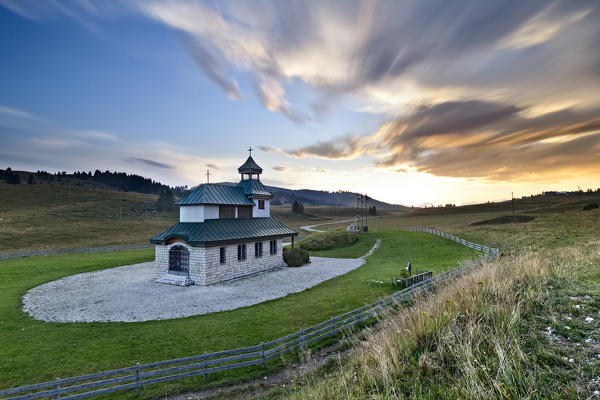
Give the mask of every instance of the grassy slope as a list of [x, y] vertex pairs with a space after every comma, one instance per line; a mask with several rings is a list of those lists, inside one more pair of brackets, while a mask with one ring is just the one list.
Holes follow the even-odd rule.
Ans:
[[0, 182], [0, 238], [0, 252], [48, 248], [90, 247], [115, 244], [146, 243], [150, 237], [176, 222], [178, 213], [152, 213], [156, 196], [137, 193], [105, 190], [96, 190], [57, 185], [8, 185]]
[[146, 362], [253, 344], [272, 339], [308, 326], [366, 303], [392, 291], [390, 285], [372, 285], [371, 280], [386, 280], [409, 259], [416, 266], [423, 266], [439, 271], [455, 266], [459, 260], [475, 257], [475, 252], [454, 243], [422, 233], [397, 231], [369, 232], [361, 242], [361, 254], [377, 237], [382, 239], [382, 244], [363, 267], [300, 293], [245, 308], [183, 319], [137, 323], [46, 323], [33, 320], [21, 311], [21, 298], [29, 288], [67, 275], [125, 264], [152, 260], [152, 250], [38, 257], [0, 261], [0, 358], [11, 362], [0, 364], [0, 387], [6, 387], [128, 365], [137, 362]]
[[534, 220], [526, 223], [472, 226], [471, 223], [511, 214], [510, 203], [486, 204], [445, 209], [424, 209], [409, 215], [392, 216], [370, 220], [370, 228], [402, 228], [410, 226], [424, 226], [435, 227], [471, 240], [507, 250], [522, 249], [542, 249], [568, 246], [583, 243], [597, 235], [597, 230], [600, 220], [600, 209], [582, 211], [583, 206], [588, 203], [600, 201], [600, 194], [595, 193], [591, 195], [573, 196], [528, 199], [516, 201], [516, 214], [533, 216]]
[[[119, 244], [146, 243], [150, 237], [166, 229], [178, 220], [178, 210], [167, 213], [153, 213], [156, 196], [139, 193], [77, 187], [66, 184], [9, 185], [0, 181], [0, 252], [9, 252], [34, 249], [88, 247]], [[353, 217], [356, 212], [354, 208], [328, 207], [306, 207], [306, 215], [293, 214], [290, 207], [273, 206], [271, 214], [298, 231], [300, 226], [314, 224]], [[300, 231], [301, 235], [305, 236], [311, 233]]]
[[[417, 307], [392, 314], [346, 357], [292, 384], [269, 393], [269, 398], [423, 398], [428, 399], [449, 398], [561, 398], [573, 399], [594, 397], [594, 390], [600, 390], [600, 361], [597, 356], [600, 345], [600, 256], [598, 234], [600, 215], [599, 210], [581, 211], [582, 205], [591, 201], [587, 196], [580, 201], [574, 197], [545, 200], [542, 204], [529, 204], [524, 214], [535, 216], [535, 220], [526, 224], [512, 224], [474, 227], [469, 223], [507, 213], [487, 205], [470, 207], [466, 210], [435, 210], [402, 218], [377, 221], [378, 226], [399, 226], [418, 225], [435, 226], [486, 243], [498, 244], [513, 254], [440, 291], [436, 295], [417, 303]], [[552, 331], [551, 336], [544, 332], [549, 326]]]

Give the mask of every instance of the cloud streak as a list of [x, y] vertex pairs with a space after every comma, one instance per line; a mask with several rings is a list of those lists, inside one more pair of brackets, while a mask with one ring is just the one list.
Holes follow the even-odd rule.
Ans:
[[405, 172], [409, 167], [411, 171], [424, 172], [439, 176], [475, 178], [501, 181], [512, 180], [556, 178], [557, 174], [567, 176], [575, 171], [584, 174], [600, 174], [600, 165], [597, 161], [600, 157], [600, 108], [583, 111], [564, 109], [533, 117], [526, 117], [527, 109], [501, 103], [474, 101], [451, 102], [420, 108], [411, 115], [383, 124], [373, 135], [340, 138], [288, 151], [288, 155], [295, 157], [317, 157], [330, 159], [353, 158], [365, 155], [373, 156], [378, 167]]
[[173, 169], [174, 167], [168, 164], [144, 158], [136, 157], [131, 157], [127, 159], [126, 160], [126, 161], [130, 161], [136, 163], [141, 163], [141, 164], [155, 168], [169, 169]]
[[[324, 134], [320, 140], [287, 150], [272, 146], [261, 146], [263, 151], [297, 157], [315, 157], [338, 160], [372, 157], [376, 166], [394, 171], [417, 171], [442, 176], [495, 180], [541, 179], [574, 173], [598, 174], [600, 101], [600, 3], [594, 0], [548, 2], [543, 0], [488, 2], [466, 0], [396, 1], [300, 2], [292, 4], [266, 0], [213, 2], [176, 0], [170, 1], [132, 1], [122, 8], [179, 32], [202, 74], [217, 84], [229, 99], [246, 99], [248, 90], [266, 109], [300, 124], [317, 122], [332, 109], [375, 113], [382, 123], [375, 132], [347, 135]], [[0, 0], [0, 4], [25, 18], [42, 19], [53, 15], [86, 20], [114, 15], [103, 2], [47, 3]], [[0, 107], [0, 113], [16, 115], [14, 110]]]
[[[600, 59], [596, 37], [600, 34], [600, 29], [595, 22], [600, 15], [600, 5], [593, 1], [548, 3], [543, 1], [486, 3], [467, 1], [452, 4], [442, 1], [427, 2], [359, 1], [346, 3], [312, 2], [298, 3], [291, 7], [268, 1], [256, 3], [226, 2], [218, 9], [205, 2], [174, 1], [167, 3], [141, 3], [140, 8], [146, 15], [185, 33], [196, 41], [209, 44], [213, 52], [194, 56], [206, 62], [245, 72], [255, 83], [258, 98], [268, 110], [282, 113], [295, 122], [304, 122], [317, 117], [309, 110], [300, 113], [287, 94], [297, 80], [324, 96], [345, 96], [355, 99], [362, 109], [380, 112], [450, 101], [463, 101], [465, 97], [508, 101], [520, 98], [519, 104], [538, 102], [553, 104], [573, 100], [576, 94], [578, 103], [589, 105], [594, 100]], [[222, 83], [225, 78], [211, 67], [204, 71], [229, 94], [232, 90]], [[556, 79], [565, 74], [571, 75], [567, 85]], [[555, 81], [552, 91], [544, 82]], [[594, 82], [593, 89], [586, 84]]]

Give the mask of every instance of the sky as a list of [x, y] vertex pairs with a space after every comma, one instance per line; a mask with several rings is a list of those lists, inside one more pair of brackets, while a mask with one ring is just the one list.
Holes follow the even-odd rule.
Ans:
[[443, 0], [367, 1], [190, 1], [0, 0], [0, 168], [55, 171], [100, 170], [123, 171], [143, 175], [173, 186], [205, 184], [207, 169], [213, 182], [238, 180], [237, 167], [243, 163], [251, 146], [265, 183], [290, 188], [357, 191], [387, 202], [406, 205], [463, 204], [506, 199], [545, 191], [600, 187], [600, 3], [596, 1], [450, 1]]

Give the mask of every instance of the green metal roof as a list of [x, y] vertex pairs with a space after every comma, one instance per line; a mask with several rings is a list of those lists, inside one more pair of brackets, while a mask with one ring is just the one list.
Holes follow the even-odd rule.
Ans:
[[245, 195], [249, 196], [254, 195], [267, 196], [272, 197], [272, 195], [259, 180], [251, 179], [246, 179], [239, 182], [237, 186], [243, 188]]
[[263, 169], [255, 162], [251, 156], [250, 155], [243, 165], [238, 168], [238, 172], [242, 174], [243, 173], [249, 173], [258, 174], [262, 173]]
[[187, 196], [176, 203], [179, 205], [216, 204], [223, 205], [254, 205], [254, 202], [245, 195], [243, 188], [238, 187], [214, 184], [203, 184]]
[[260, 238], [264, 239], [291, 236], [298, 236], [297, 232], [289, 228], [277, 219], [272, 217], [266, 218], [215, 219], [208, 219], [203, 222], [191, 223], [192, 222], [185, 223], [179, 222], [160, 234], [155, 236], [150, 239], [150, 244], [164, 244], [166, 240], [173, 238], [180, 238], [184, 240], [189, 244], [193, 246], [241, 241], [245, 239], [253, 239]]

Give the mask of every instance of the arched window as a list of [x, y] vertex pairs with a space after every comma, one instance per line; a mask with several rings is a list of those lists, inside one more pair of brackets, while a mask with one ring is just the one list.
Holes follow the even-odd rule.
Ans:
[[179, 245], [175, 245], [170, 248], [169, 253], [169, 273], [172, 274], [182, 276], [189, 276], [189, 251], [183, 246]]

